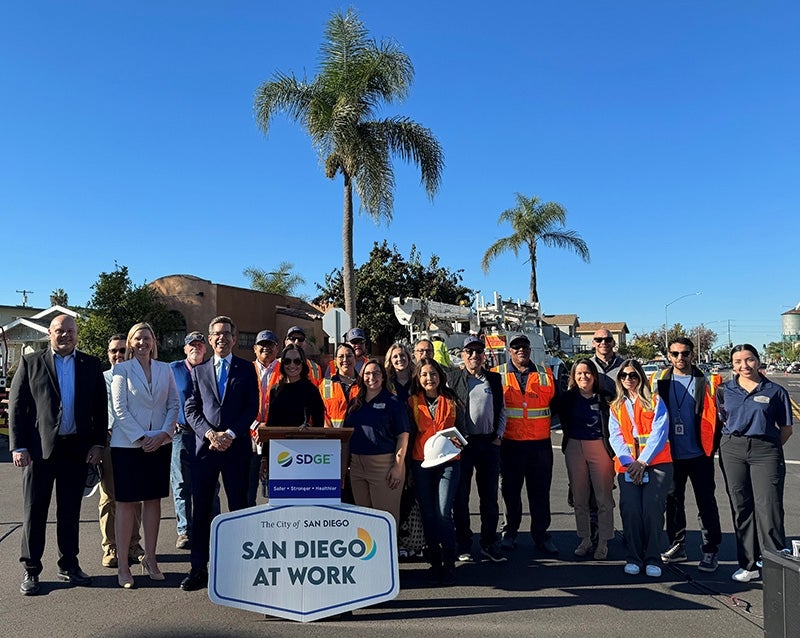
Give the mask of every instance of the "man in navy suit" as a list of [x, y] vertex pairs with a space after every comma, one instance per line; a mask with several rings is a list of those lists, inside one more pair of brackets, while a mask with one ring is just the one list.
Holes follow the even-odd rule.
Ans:
[[87, 463], [99, 464], [106, 442], [108, 421], [106, 389], [99, 359], [77, 350], [77, 326], [72, 316], [59, 315], [52, 320], [48, 329], [49, 348], [24, 356], [13, 379], [9, 401], [10, 445], [14, 465], [23, 468], [23, 522], [20, 560], [25, 570], [20, 588], [22, 595], [35, 595], [39, 592], [48, 513], [54, 485], [56, 490], [56, 531], [59, 554], [58, 578], [76, 585], [89, 585], [92, 579], [81, 570], [78, 563], [80, 510], [87, 473]]
[[208, 333], [208, 341], [214, 353], [211, 359], [194, 367], [191, 372], [193, 386], [192, 395], [187, 399], [184, 409], [187, 423], [195, 431], [197, 448], [192, 470], [193, 534], [191, 549], [191, 569], [180, 585], [185, 592], [200, 589], [207, 585], [210, 535], [213, 502], [218, 481], [221, 475], [230, 512], [247, 507], [248, 474], [251, 451], [249, 429], [257, 415], [259, 404], [258, 380], [252, 363], [231, 354], [237, 339], [236, 327], [230, 317], [220, 316], [211, 320]]

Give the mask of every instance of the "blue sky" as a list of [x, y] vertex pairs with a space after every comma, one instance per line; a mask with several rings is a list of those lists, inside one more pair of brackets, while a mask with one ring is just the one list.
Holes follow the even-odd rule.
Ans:
[[[515, 191], [562, 203], [568, 211], [568, 227], [579, 232], [591, 248], [591, 264], [566, 251], [542, 247], [539, 256], [539, 292], [544, 313], [577, 313], [583, 321], [626, 321], [632, 333], [657, 329], [664, 323], [664, 305], [685, 294], [703, 291], [669, 306], [669, 323], [705, 324], [726, 339], [762, 344], [780, 338], [780, 314], [800, 300], [796, 277], [796, 210], [800, 141], [798, 77], [800, 10], [793, 2], [479, 2], [434, 3], [353, 3], [374, 37], [395, 39], [411, 57], [417, 73], [409, 100], [386, 108], [382, 115], [404, 114], [430, 128], [444, 147], [447, 163], [440, 193], [428, 202], [415, 168], [397, 164], [394, 221], [378, 226], [363, 215], [355, 223], [356, 263], [363, 262], [374, 242], [386, 238], [407, 255], [412, 244], [450, 269], [464, 268], [464, 283], [482, 294], [526, 299], [530, 272], [522, 257], [501, 256], [485, 276], [479, 265], [484, 250], [510, 228], [496, 226], [500, 212], [513, 205]], [[86, 304], [98, 274], [126, 264], [136, 284], [170, 274], [189, 273], [220, 283], [247, 286], [242, 271], [250, 265], [269, 269], [289, 260], [308, 283], [301, 292], [314, 296], [316, 283], [341, 263], [342, 182], [326, 180], [306, 134], [281, 116], [266, 137], [257, 129], [252, 112], [253, 91], [276, 71], [315, 74], [324, 25], [331, 13], [350, 5], [319, 0], [215, 2], [30, 2], [5, 3], [0, 12], [0, 209], [4, 260], [0, 304], [20, 303], [19, 289], [33, 290], [29, 303], [46, 307], [50, 291], [64, 287], [73, 303]]]

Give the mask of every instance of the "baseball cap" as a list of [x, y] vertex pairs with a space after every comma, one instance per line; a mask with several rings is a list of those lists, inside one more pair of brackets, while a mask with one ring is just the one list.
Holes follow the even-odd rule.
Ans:
[[84, 490], [84, 497], [91, 497], [97, 490], [101, 480], [101, 466], [89, 463], [87, 466], [87, 473]]
[[196, 341], [202, 343], [206, 343], [204, 335], [198, 331], [193, 331], [186, 335], [184, 342], [186, 346]]
[[515, 333], [510, 336], [508, 343], [509, 347], [517, 342], [523, 342], [528, 345], [530, 345], [530, 341], [529, 337], [522, 333]]
[[463, 344], [464, 349], [471, 346], [478, 346], [482, 349], [485, 349], [485, 345], [482, 339], [474, 335], [472, 335], [465, 338]]
[[267, 330], [262, 330], [257, 335], [255, 343], [257, 344], [266, 341], [270, 341], [277, 344], [278, 343], [278, 339], [274, 332]]
[[346, 341], [350, 342], [356, 339], [366, 340], [366, 336], [364, 331], [360, 328], [352, 328], [347, 332]]
[[287, 330], [286, 336], [288, 337], [294, 333], [300, 333], [305, 338], [306, 334], [303, 328], [299, 326], [293, 326]]

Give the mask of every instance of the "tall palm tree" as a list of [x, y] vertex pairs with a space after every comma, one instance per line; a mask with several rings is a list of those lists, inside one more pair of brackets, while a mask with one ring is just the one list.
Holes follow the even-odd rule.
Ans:
[[413, 67], [409, 58], [392, 42], [378, 42], [369, 38], [367, 29], [351, 8], [346, 14], [336, 13], [328, 20], [321, 50], [321, 61], [318, 75], [309, 81], [279, 72], [257, 89], [254, 104], [256, 120], [261, 129], [267, 134], [272, 117], [282, 111], [305, 129], [324, 163], [326, 176], [331, 179], [341, 173], [344, 189], [342, 244], [343, 248], [343, 279], [345, 307], [353, 325], [357, 325], [353, 252], [353, 187], [363, 208], [377, 222], [383, 219], [391, 222], [395, 181], [391, 160], [393, 155], [418, 165], [428, 197], [432, 199], [439, 187], [444, 166], [443, 151], [430, 130], [405, 117], [376, 118], [378, 106], [401, 100], [407, 96], [413, 77]]
[[531, 268], [529, 301], [533, 303], [538, 301], [536, 266], [537, 262], [537, 247], [540, 242], [547, 246], [572, 249], [586, 262], [590, 261], [589, 250], [587, 245], [577, 232], [564, 229], [567, 211], [564, 207], [555, 202], [541, 202], [535, 195], [529, 198], [516, 192], [517, 206], [502, 212], [497, 223], [510, 222], [514, 231], [510, 236], [499, 239], [488, 248], [483, 257], [481, 264], [484, 272], [488, 272], [491, 261], [502, 253], [511, 250], [516, 256], [521, 248], [526, 247]]

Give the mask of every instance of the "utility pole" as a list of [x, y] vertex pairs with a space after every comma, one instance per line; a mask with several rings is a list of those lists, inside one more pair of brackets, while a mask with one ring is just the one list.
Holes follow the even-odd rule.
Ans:
[[24, 290], [16, 290], [17, 293], [22, 294], [22, 307], [27, 307], [28, 303], [28, 294], [36, 294], [32, 291], [26, 290], [22, 289]]

